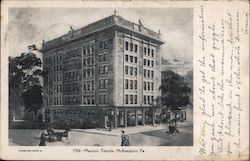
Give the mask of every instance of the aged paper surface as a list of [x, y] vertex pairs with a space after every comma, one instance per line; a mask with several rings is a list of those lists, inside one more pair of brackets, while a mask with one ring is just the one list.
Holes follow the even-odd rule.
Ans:
[[[19, 159], [19, 160], [249, 160], [249, 1], [3, 1], [1, 6], [1, 134], [0, 137], [0, 159]], [[118, 145], [106, 146], [75, 145], [65, 146], [62, 143], [56, 146], [35, 146], [32, 144], [24, 146], [13, 143], [11, 132], [9, 129], [9, 107], [8, 93], [8, 56], [17, 56], [12, 53], [27, 47], [22, 37], [29, 39], [29, 35], [21, 34], [19, 32], [30, 33], [27, 31], [40, 35], [40, 38], [37, 38], [34, 43], [42, 43], [41, 41], [45, 36], [48, 40], [54, 39], [66, 33], [65, 32], [58, 32], [58, 35], [52, 34], [49, 28], [46, 28], [48, 32], [38, 30], [35, 32], [32, 30], [32, 23], [29, 27], [29, 15], [19, 16], [25, 20], [21, 29], [16, 30], [10, 27], [13, 22], [13, 11], [23, 9], [32, 11], [30, 13], [36, 13], [36, 15], [42, 15], [40, 17], [36, 17], [39, 23], [40, 18], [40, 29], [48, 24], [55, 24], [51, 22], [58, 19], [53, 16], [59, 13], [61, 14], [62, 21], [66, 21], [69, 16], [73, 20], [68, 23], [56, 25], [58, 29], [66, 24], [68, 29], [72, 25], [78, 24], [81, 27], [95, 21], [83, 21], [84, 23], [79, 22], [80, 18], [70, 16], [70, 14], [76, 15], [81, 10], [86, 10], [81, 19], [95, 17], [94, 20], [105, 18], [106, 16], [98, 17], [97, 10], [102, 10], [105, 15], [113, 14], [114, 9], [115, 13], [126, 17], [129, 21], [133, 14], [137, 16], [138, 13], [142, 18], [142, 24], [149, 14], [149, 20], [155, 22], [153, 16], [159, 19], [159, 28], [166, 25], [174, 28], [176, 24], [167, 23], [167, 20], [171, 21], [166, 14], [171, 12], [164, 12], [177, 9], [175, 12], [176, 17], [172, 15], [173, 18], [178, 18], [178, 12], [183, 13], [185, 9], [192, 12], [192, 20], [187, 18], [188, 16], [180, 18], [179, 26], [189, 23], [184, 21], [192, 21], [192, 36], [182, 37], [181, 31], [171, 32], [168, 27], [158, 32], [167, 35], [163, 37], [165, 44], [172, 44], [174, 46], [175, 42], [180, 49], [188, 50], [190, 55], [182, 55], [182, 58], [187, 59], [191, 57], [191, 69], [193, 70], [193, 106], [192, 126], [192, 144], [179, 144], [180, 146], [173, 145], [154, 146], [154, 141], [146, 146], [137, 146], [122, 147]], [[178, 58], [176, 51], [167, 49], [160, 54], [167, 59], [168, 57]], [[154, 26], [147, 19], [146, 27]], [[182, 129], [175, 137], [182, 135]], [[19, 24], [14, 22], [14, 27], [18, 27]], [[47, 11], [47, 17], [43, 17]], [[191, 48], [184, 45], [191, 45]], [[32, 133], [28, 131], [26, 135]], [[22, 137], [17, 138], [22, 140]], [[50, 33], [52, 37], [48, 36]], [[179, 42], [182, 40], [183, 44]], [[80, 140], [85, 138], [78, 138]]]

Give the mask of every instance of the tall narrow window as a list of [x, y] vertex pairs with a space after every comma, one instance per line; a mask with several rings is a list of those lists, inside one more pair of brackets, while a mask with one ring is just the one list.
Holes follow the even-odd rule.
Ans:
[[128, 95], [125, 95], [125, 104], [128, 104]]
[[130, 104], [133, 104], [133, 95], [130, 95]]
[[108, 66], [105, 66], [104, 69], [106, 75], [108, 72]]
[[130, 75], [133, 75], [133, 67], [130, 67]]
[[137, 63], [137, 57], [134, 57], [134, 62]]
[[130, 51], [133, 51], [133, 43], [130, 43]]
[[130, 56], [130, 62], [133, 63], [133, 56]]
[[128, 55], [125, 55], [125, 61], [128, 62]]
[[147, 50], [145, 46], [144, 49], [144, 55], [146, 55]]
[[134, 68], [134, 75], [137, 76], [137, 68]]
[[154, 71], [151, 71], [151, 78], [154, 78]]
[[129, 46], [128, 42], [126, 40], [125, 45], [126, 50], [128, 50], [128, 46]]
[[133, 89], [133, 80], [130, 80], [130, 89]]
[[125, 74], [128, 75], [128, 66], [125, 66]]
[[137, 54], [137, 44], [135, 44], [135, 51]]
[[134, 83], [134, 89], [137, 89], [137, 80], [135, 80]]
[[108, 79], [105, 79], [104, 82], [104, 88], [107, 89], [108, 87]]
[[128, 89], [128, 79], [125, 79], [125, 89]]
[[154, 61], [151, 61], [151, 66], [154, 67]]
[[154, 57], [154, 50], [152, 48], [151, 53], [152, 57]]
[[144, 94], [144, 100], [143, 98], [144, 104], [147, 104], [146, 96]]
[[146, 82], [144, 82], [144, 90], [146, 90]]
[[137, 104], [137, 95], [134, 95], [134, 104]]

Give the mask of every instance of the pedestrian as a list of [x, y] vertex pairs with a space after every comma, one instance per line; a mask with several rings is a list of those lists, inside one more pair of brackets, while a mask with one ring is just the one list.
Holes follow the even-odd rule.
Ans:
[[81, 129], [85, 129], [85, 121], [83, 120], [82, 122]]
[[43, 131], [41, 134], [39, 146], [46, 146], [45, 135]]
[[113, 127], [112, 121], [113, 120], [109, 120], [109, 131], [112, 131], [112, 125]]
[[130, 144], [128, 135], [125, 135], [125, 131], [124, 130], [120, 131], [122, 132], [121, 139], [121, 146], [129, 146]]

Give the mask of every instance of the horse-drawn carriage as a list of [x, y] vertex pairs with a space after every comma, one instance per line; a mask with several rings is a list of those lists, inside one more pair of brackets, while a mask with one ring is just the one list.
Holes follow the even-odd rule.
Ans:
[[45, 140], [49, 142], [62, 141], [62, 139], [64, 136], [67, 140], [68, 142], [68, 137], [69, 129], [66, 129], [62, 132], [55, 132], [50, 126], [47, 130], [47, 134], [44, 134], [44, 136]]

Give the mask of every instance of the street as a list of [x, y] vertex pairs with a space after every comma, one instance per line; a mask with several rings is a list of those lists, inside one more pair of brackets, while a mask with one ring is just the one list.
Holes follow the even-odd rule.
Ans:
[[[46, 146], [120, 146], [121, 142], [121, 130], [124, 130], [127, 135], [129, 135], [130, 141], [131, 146], [192, 146], [193, 142], [193, 127], [191, 122], [178, 122], [178, 128], [180, 132], [174, 135], [167, 133], [167, 124], [163, 124], [156, 126], [150, 126], [150, 125], [134, 127], [120, 128], [113, 129], [112, 131], [108, 131], [108, 129], [72, 129], [69, 133], [69, 142], [66, 141], [64, 137], [60, 143], [59, 141], [55, 142], [46, 142]], [[45, 132], [47, 130], [31, 129], [10, 129], [9, 137], [10, 145], [23, 146], [34, 146], [38, 145], [40, 141], [39, 139], [41, 132]]]

